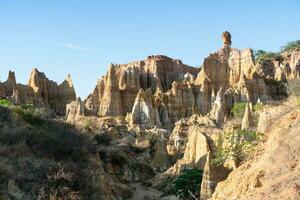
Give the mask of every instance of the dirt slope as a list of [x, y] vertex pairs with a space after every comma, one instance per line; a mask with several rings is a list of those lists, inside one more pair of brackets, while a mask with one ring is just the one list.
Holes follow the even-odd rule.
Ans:
[[[254, 155], [237, 169], [233, 171], [225, 181], [219, 183], [213, 196], [212, 199], [217, 200], [239, 200], [278, 199], [293, 200], [300, 199], [300, 114], [300, 109], [289, 102], [282, 105], [267, 109], [265, 112], [266, 115], [271, 117], [264, 117], [263, 122], [269, 126], [265, 130], [265, 142], [259, 146]], [[275, 118], [271, 116], [277, 116]]]

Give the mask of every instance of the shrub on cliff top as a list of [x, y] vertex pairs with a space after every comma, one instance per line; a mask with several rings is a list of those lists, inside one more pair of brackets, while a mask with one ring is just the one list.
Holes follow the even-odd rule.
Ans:
[[270, 52], [269, 52], [262, 50], [256, 50], [258, 51], [254, 51], [254, 53], [255, 61], [258, 62], [269, 60], [277, 59], [280, 58], [280, 53]]
[[281, 52], [292, 50], [298, 48], [300, 48], [300, 40], [295, 40], [297, 41], [293, 41], [289, 42], [281, 48]]

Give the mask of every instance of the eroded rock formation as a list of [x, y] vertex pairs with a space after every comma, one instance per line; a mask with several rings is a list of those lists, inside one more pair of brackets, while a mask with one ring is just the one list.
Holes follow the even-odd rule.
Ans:
[[[145, 110], [141, 112], [138, 111], [142, 103], [141, 99], [143, 95], [138, 91], [142, 90], [146, 91], [147, 101], [143, 108], [150, 107], [148, 119], [154, 125], [161, 125], [166, 128], [170, 128], [174, 122], [178, 121], [181, 117], [185, 117], [191, 115], [195, 99], [191, 84], [199, 71], [199, 69], [185, 65], [179, 60], [172, 59], [165, 56], [157, 55], [159, 56], [150, 56], [144, 61], [139, 61], [118, 65], [111, 65], [107, 74], [99, 80], [94, 91], [84, 102], [84, 107], [87, 115], [103, 117], [110, 116], [125, 116], [129, 113], [132, 113], [133, 123], [140, 121], [142, 126], [145, 121], [141, 120], [142, 116], [137, 116], [137, 114], [145, 115]], [[151, 115], [151, 113], [156, 113], [156, 109], [159, 117], [155, 114]]]
[[222, 166], [223, 165], [217, 165], [213, 164], [213, 159], [210, 151], [209, 151], [206, 158], [206, 161], [203, 173], [202, 181], [201, 186], [200, 200], [207, 200], [212, 197], [213, 194], [218, 183], [218, 182], [222, 181], [226, 179], [230, 171]]
[[17, 84], [14, 72], [10, 71], [8, 77], [7, 81], [0, 83], [0, 98], [4, 98], [11, 99], [14, 103], [19, 104], [33, 104], [37, 106], [44, 106], [47, 108], [51, 109], [58, 114], [65, 115], [66, 109], [66, 105], [72, 101], [76, 100], [76, 96], [73, 84], [70, 75], [59, 85], [55, 82], [48, 79], [44, 73], [40, 72], [35, 68], [31, 73], [29, 81], [27, 85]]
[[215, 192], [212, 198], [213, 200], [238, 199], [242, 200], [263, 199], [299, 199], [300, 197], [299, 189], [300, 185], [299, 180], [300, 173], [299, 162], [300, 151], [299, 146], [300, 138], [299, 134], [300, 130], [300, 116], [299, 109], [296, 109], [290, 101], [280, 106], [272, 108], [266, 108], [261, 118], [261, 123], [263, 123], [267, 126], [259, 128], [259, 131], [267, 136], [265, 142], [258, 146], [256, 151], [251, 158], [250, 158], [239, 167], [231, 173], [225, 181], [218, 184]]

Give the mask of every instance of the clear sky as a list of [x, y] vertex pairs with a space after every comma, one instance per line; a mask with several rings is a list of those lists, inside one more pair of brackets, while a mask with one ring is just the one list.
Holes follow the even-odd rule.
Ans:
[[15, 70], [18, 82], [25, 84], [28, 80], [30, 72], [34, 66], [44, 72], [51, 79], [60, 83], [70, 72], [78, 95], [84, 98], [93, 90], [99, 77], [105, 73], [109, 63], [126, 63], [130, 61], [146, 59], [147, 55], [161, 54], [180, 59], [186, 64], [197, 66], [201, 65], [204, 58], [210, 53], [215, 51], [222, 46], [220, 36], [223, 31], [227, 30], [232, 33], [233, 47], [261, 49], [272, 51], [278, 51], [280, 47], [289, 41], [300, 39], [300, 0], [218, 0], [117, 0], [47, 0], [0, 0], [0, 80], [4, 81], [7, 76], [8, 70]]

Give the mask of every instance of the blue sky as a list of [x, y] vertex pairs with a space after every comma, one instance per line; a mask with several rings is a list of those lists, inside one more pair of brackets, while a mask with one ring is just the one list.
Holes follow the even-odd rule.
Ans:
[[222, 46], [220, 35], [223, 31], [227, 30], [231, 32], [233, 42], [232, 46], [241, 49], [250, 47], [256, 49], [262, 49], [272, 51], [278, 51], [280, 47], [289, 41], [300, 39], [300, 1], [296, 0], [275, 1], [267, 0], [254, 0], [250, 1], [234, 0], [219, 1], [179, 0], [110, 0], [103, 1], [79, 0], [25, 0], [0, 0], [0, 80], [4, 81], [7, 76], [8, 70], [15, 70], [18, 82], [27, 83], [31, 69], [35, 67], [44, 72], [50, 79], [60, 82], [70, 73], [74, 82], [77, 94], [84, 98], [93, 90], [99, 77], [105, 73], [109, 63], [126, 63], [130, 61], [145, 59], [147, 55], [162, 54], [181, 59], [185, 64], [196, 66], [201, 65], [204, 58], [210, 53], [215, 51]]

